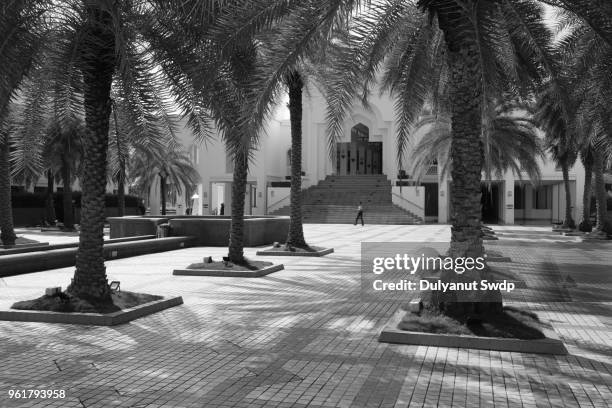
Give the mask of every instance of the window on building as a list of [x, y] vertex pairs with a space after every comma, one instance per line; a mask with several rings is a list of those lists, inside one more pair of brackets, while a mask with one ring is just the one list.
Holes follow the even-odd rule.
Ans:
[[257, 206], [257, 190], [255, 186], [251, 186], [251, 207], [256, 208]]
[[533, 209], [551, 209], [552, 203], [552, 186], [539, 186], [534, 190], [533, 199]]
[[430, 165], [426, 173], [428, 175], [437, 175], [438, 173], [438, 164], [437, 160], [433, 160]]
[[517, 209], [524, 209], [523, 205], [524, 199], [524, 189], [523, 187], [519, 185], [515, 185], [514, 192], [514, 208]]

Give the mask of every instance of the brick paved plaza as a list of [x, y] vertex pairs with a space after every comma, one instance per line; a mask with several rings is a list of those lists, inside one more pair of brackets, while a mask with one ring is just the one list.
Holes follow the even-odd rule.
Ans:
[[[612, 406], [612, 243], [581, 243], [577, 239], [552, 234], [549, 227], [496, 227], [500, 241], [487, 241], [487, 247], [513, 259], [502, 266], [518, 274], [529, 286], [506, 300], [526, 304], [543, 318], [549, 319], [569, 350], [568, 357], [377, 343], [378, 333], [399, 305], [396, 301], [365, 303], [359, 298], [361, 241], [449, 241], [449, 226], [437, 225], [387, 226], [305, 225], [306, 238], [311, 244], [334, 247], [336, 252], [323, 258], [281, 258], [286, 270], [257, 279], [171, 276], [172, 268], [185, 266], [206, 256], [221, 257], [226, 248], [193, 248], [107, 262], [108, 278], [121, 281], [123, 290], [183, 296], [185, 304], [122, 326], [103, 327], [34, 323], [0, 322], [0, 407], [33, 406], [82, 407], [409, 407], [429, 406], [502, 407]], [[0, 307], [7, 308], [15, 301], [40, 296], [45, 286], [66, 285], [74, 272], [71, 268], [0, 279]], [[62, 400], [8, 400], [9, 389], [64, 389], [68, 397]], [[256, 248], [249, 248], [246, 255], [254, 257]]]

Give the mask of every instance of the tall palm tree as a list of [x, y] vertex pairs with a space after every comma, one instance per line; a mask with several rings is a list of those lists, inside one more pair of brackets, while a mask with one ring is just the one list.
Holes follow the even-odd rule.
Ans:
[[[569, 177], [569, 170], [577, 160], [578, 154], [577, 138], [572, 120], [576, 113], [570, 112], [570, 104], [568, 98], [560, 92], [556, 84], [551, 84], [540, 96], [537, 104], [536, 121], [545, 132], [545, 146], [552, 159], [562, 170], [565, 193], [565, 214], [562, 227], [572, 229], [577, 228], [572, 216], [571, 187]], [[567, 83], [567, 79], [563, 81], [559, 78], [556, 83]], [[560, 89], [568, 89], [566, 85]]]
[[48, 160], [52, 161], [52, 165], [59, 174], [63, 188], [62, 197], [64, 230], [74, 230], [74, 213], [72, 191], [72, 185], [80, 166], [83, 156], [83, 141], [82, 139], [83, 127], [82, 121], [75, 119], [62, 125], [57, 121], [52, 123], [49, 130], [49, 134], [43, 154]]
[[50, 1], [40, 1], [34, 2], [22, 0], [11, 0], [0, 3], [0, 38], [2, 38], [2, 47], [0, 47], [0, 59], [2, 63], [0, 67], [0, 239], [4, 245], [14, 245], [16, 238], [13, 223], [11, 200], [11, 187], [9, 157], [9, 133], [10, 129], [9, 118], [10, 109], [9, 104], [15, 97], [21, 83], [32, 65], [36, 64], [36, 55], [43, 45], [46, 27], [43, 15], [45, 10], [50, 6]]
[[161, 151], [153, 151], [149, 148], [145, 149], [137, 146], [130, 155], [127, 176], [127, 180], [131, 190], [140, 196], [148, 196], [151, 189], [157, 181], [159, 174], [164, 173], [164, 180], [161, 180], [161, 185], [165, 191], [161, 191], [162, 203], [166, 200], [168, 196], [178, 196], [191, 186], [198, 183], [200, 179], [200, 175], [193, 167], [186, 152], [176, 149]]
[[[419, 10], [404, 2], [380, 2], [362, 17], [353, 18], [346, 38], [337, 42], [346, 44], [340, 63], [336, 63], [336, 77], [341, 79], [334, 85], [329, 112], [331, 141], [340, 133], [345, 111], [354, 103], [356, 95], [365, 101], [378, 71], [382, 68], [383, 91], [390, 91], [396, 102], [398, 159], [401, 167], [401, 158], [406, 150], [411, 131], [426, 101], [432, 100], [448, 100], [452, 136], [450, 152], [453, 163], [451, 174], [453, 182], [450, 198], [453, 210], [450, 248], [449, 255], [456, 257], [480, 257], [484, 251], [481, 235], [481, 174], [484, 162], [482, 131], [488, 99], [503, 100], [503, 93], [513, 89], [527, 95], [531, 84], [526, 78], [538, 78], [544, 74], [550, 36], [541, 18], [542, 11], [534, 2], [506, 0], [498, 2], [436, 0], [418, 1]], [[471, 310], [500, 309], [500, 293], [480, 293], [460, 304], [450, 300], [446, 307], [467, 313]], [[436, 97], [443, 89], [447, 89], [448, 98]], [[440, 88], [441, 78], [447, 78], [448, 86]], [[470, 275], [467, 279], [481, 279], [482, 276]]]
[[[74, 279], [68, 290], [74, 295], [98, 302], [110, 302], [110, 292], [106, 277], [103, 254], [104, 199], [111, 104], [110, 99], [113, 80], [120, 81], [124, 93], [130, 101], [138, 101], [137, 107], [156, 106], [158, 116], [167, 116], [172, 97], [188, 97], [189, 83], [167, 81], [160, 70], [155, 71], [155, 56], [152, 43], [142, 41], [144, 37], [157, 33], [162, 36], [173, 30], [185, 33], [189, 30], [175, 21], [179, 20], [205, 23], [211, 14], [211, 5], [202, 5], [195, 1], [165, 2], [154, 0], [146, 2], [120, 2], [113, 0], [63, 0], [35, 3], [47, 5], [42, 8], [49, 27], [45, 48], [40, 55], [44, 63], [39, 65], [41, 69], [46, 70], [54, 81], [53, 90], [59, 100], [63, 99], [65, 103], [56, 105], [55, 110], [63, 110], [62, 118], [74, 109], [81, 109], [85, 118], [84, 157], [81, 177], [83, 184], [81, 231]], [[154, 128], [157, 133], [172, 132], [140, 111], [135, 126]], [[164, 89], [166, 97], [162, 99], [154, 97], [145, 84], [152, 79]], [[26, 73], [32, 64], [25, 64], [22, 57], [16, 66]], [[170, 14], [176, 24], [165, 25], [162, 20]], [[205, 123], [205, 115], [198, 115], [199, 125]], [[205, 125], [196, 130], [204, 134]]]
[[10, 179], [8, 130], [4, 125], [0, 129], [0, 239], [3, 245], [14, 245], [17, 238], [14, 231], [11, 198], [11, 186]]
[[578, 229], [583, 232], [592, 232], [592, 226], [590, 218], [592, 189], [593, 164], [593, 148], [589, 143], [587, 146], [583, 146], [580, 151], [580, 159], [585, 170], [585, 175], [583, 196], [582, 203], [583, 207], [582, 218], [578, 226]]
[[595, 195], [597, 203], [598, 214], [595, 234], [604, 234], [612, 231], [607, 218], [605, 186], [603, 180], [607, 158], [605, 152], [610, 151], [612, 130], [610, 115], [612, 111], [609, 107], [611, 102], [612, 81], [609, 76], [612, 65], [612, 47], [601, 34], [583, 21], [570, 13], [560, 13], [559, 25], [562, 30], [560, 39], [557, 46], [559, 58], [564, 62], [565, 69], [558, 84], [571, 84], [571, 88], [567, 85], [561, 87], [561, 92], [555, 92], [554, 86], [549, 86], [541, 99], [548, 104], [548, 123], [552, 130], [560, 134], [571, 133], [573, 138], [563, 143], [563, 147], [570, 146], [570, 150], [576, 148], [580, 150], [581, 158], [585, 168], [585, 190], [583, 200], [583, 215], [582, 230], [590, 230], [590, 224], [591, 170], [595, 179]]
[[302, 193], [302, 126], [302, 95], [304, 83], [301, 74], [297, 69], [288, 73], [285, 80], [289, 91], [289, 106], [291, 129], [291, 163], [290, 222], [288, 236], [286, 242], [287, 246], [306, 248], [308, 247], [304, 237], [302, 221], [302, 201], [301, 197]]

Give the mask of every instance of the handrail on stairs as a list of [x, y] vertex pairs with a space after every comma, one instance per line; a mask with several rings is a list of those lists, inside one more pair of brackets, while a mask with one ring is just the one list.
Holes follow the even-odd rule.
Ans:
[[[278, 200], [272, 204], [268, 205], [266, 209], [266, 214], [269, 214], [269, 212], [278, 210], [279, 209], [285, 205], [281, 206], [280, 206], [271, 210], [271, 209], [281, 203], [281, 202], [290, 200], [291, 195], [290, 194]], [[289, 205], [289, 204], [290, 203], [286, 204]]]
[[[402, 200], [407, 203], [411, 206], [416, 208], [424, 213], [425, 208], [421, 206], [404, 197], [393, 192], [392, 191], [392, 196], [396, 197], [401, 200]], [[414, 214], [416, 216], [421, 217], [420, 215]]]

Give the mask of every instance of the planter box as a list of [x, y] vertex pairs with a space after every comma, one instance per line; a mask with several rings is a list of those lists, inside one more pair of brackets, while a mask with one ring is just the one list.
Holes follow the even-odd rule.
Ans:
[[[59, 268], [74, 266], [76, 262], [77, 247], [68, 247], [70, 248], [57, 249], [31, 253], [19, 254], [0, 256], [0, 277], [10, 276]], [[152, 239], [113, 243], [105, 243], [104, 248], [104, 258], [108, 260], [179, 249], [192, 246], [194, 239], [190, 237], [169, 237], [171, 238]]]
[[283, 264], [279, 264], [277, 265], [272, 265], [265, 268], [251, 271], [224, 269], [213, 270], [203, 269], [177, 269], [173, 271], [173, 275], [200, 276], [232, 277], [243, 277], [254, 278], [264, 276], [271, 273], [285, 269]]
[[[138, 235], [156, 235], [158, 225], [166, 223], [170, 225], [170, 236], [188, 236], [195, 237], [195, 246], [228, 246], [231, 221], [231, 216], [179, 216], [153, 217], [141, 216], [139, 217], [112, 217], [108, 219], [110, 226], [110, 237], [115, 238]], [[280, 242], [286, 239], [289, 227], [289, 217], [259, 216], [245, 216], [244, 223], [244, 245], [248, 247], [259, 246]]]
[[296, 251], [294, 252], [281, 250], [277, 250], [277, 248], [270, 249], [261, 251], [257, 251], [256, 256], [283, 256], [306, 257], [320, 257], [334, 252], [334, 248], [327, 248], [312, 252]]
[[0, 320], [12, 321], [35, 322], [76, 324], [104, 326], [111, 326], [121, 324], [176, 306], [183, 304], [183, 297], [169, 297], [112, 313], [107, 314], [87, 313], [67, 313], [47, 311], [12, 310], [4, 311], [0, 311]]
[[407, 331], [401, 330], [397, 328], [399, 323], [407, 312], [403, 310], [399, 310], [392, 317], [379, 336], [379, 342], [383, 342], [400, 344], [423, 345], [440, 347], [463, 348], [530, 353], [544, 354], [567, 355], [568, 352], [563, 343], [554, 331], [543, 328], [541, 330], [546, 337], [543, 339], [527, 340], [506, 338], [471, 336], [465, 335], [435, 334], [431, 333]]

